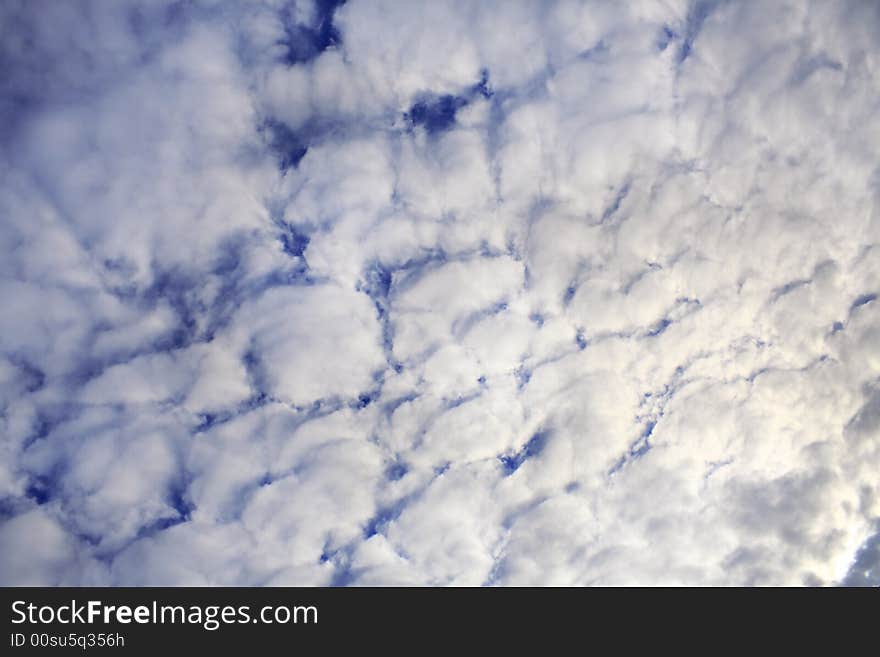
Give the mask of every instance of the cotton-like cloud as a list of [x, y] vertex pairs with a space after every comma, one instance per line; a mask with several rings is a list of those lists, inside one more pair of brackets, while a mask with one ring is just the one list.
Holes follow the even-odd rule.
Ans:
[[880, 213], [877, 6], [860, 2], [433, 2], [83, 2], [6, 2], [1, 10], [0, 181], [0, 579], [4, 584], [135, 585], [300, 585], [877, 584], [880, 450]]

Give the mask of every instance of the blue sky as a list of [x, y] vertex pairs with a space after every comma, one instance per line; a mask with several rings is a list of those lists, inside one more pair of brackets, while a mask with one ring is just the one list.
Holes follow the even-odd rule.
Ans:
[[880, 210], [877, 5], [869, 2], [650, 0], [629, 2], [165, 1], [5, 2], [0, 10], [0, 300], [0, 583], [58, 585], [784, 585], [877, 584], [880, 450]]

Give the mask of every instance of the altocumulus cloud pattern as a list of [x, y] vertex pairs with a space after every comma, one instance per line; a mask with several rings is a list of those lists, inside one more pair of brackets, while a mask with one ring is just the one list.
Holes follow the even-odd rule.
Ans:
[[876, 2], [656, 0], [621, 2], [198, 1], [6, 1], [0, 5], [0, 300], [0, 580], [4, 584], [149, 585], [297, 585], [877, 584], [880, 580], [880, 44], [880, 6]]

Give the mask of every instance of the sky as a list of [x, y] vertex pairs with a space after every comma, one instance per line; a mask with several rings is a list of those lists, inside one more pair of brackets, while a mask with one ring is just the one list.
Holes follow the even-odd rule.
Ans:
[[0, 5], [0, 579], [3, 585], [417, 585], [421, 586], [742, 585], [879, 585], [880, 577], [880, 3], [815, 0], [452, 1], [5, 0]]

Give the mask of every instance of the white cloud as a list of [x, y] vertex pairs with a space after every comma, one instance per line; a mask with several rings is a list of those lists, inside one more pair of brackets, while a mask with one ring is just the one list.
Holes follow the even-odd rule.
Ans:
[[352, 0], [338, 7], [308, 2], [138, 3], [11, 3], [1, 9], [2, 38], [0, 229], [0, 581], [12, 584], [793, 584], [875, 582], [880, 454], [880, 259], [876, 37], [880, 14], [871, 3], [774, 2], [379, 2]]

